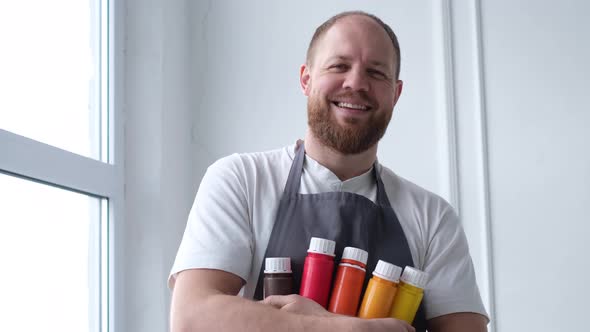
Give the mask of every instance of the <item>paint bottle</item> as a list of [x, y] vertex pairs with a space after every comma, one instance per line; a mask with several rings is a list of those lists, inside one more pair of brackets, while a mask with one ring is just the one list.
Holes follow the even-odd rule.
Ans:
[[306, 297], [315, 301], [325, 308], [327, 307], [334, 268], [334, 260], [335, 242], [330, 240], [320, 238], [312, 237], [310, 243], [308, 254], [305, 259], [302, 276], [300, 290], [300, 295]]
[[364, 283], [366, 270], [365, 269], [368, 256], [368, 252], [359, 248], [349, 247], [344, 248], [344, 249], [334, 282], [328, 311], [339, 314], [352, 316], [356, 315], [360, 298]]
[[265, 262], [263, 296], [265, 298], [272, 295], [287, 295], [293, 293], [293, 277], [291, 267], [291, 262], [290, 257], [272, 257], [265, 259]]
[[397, 293], [399, 278], [402, 271], [402, 268], [393, 264], [379, 260], [366, 289], [361, 306], [358, 313], [358, 317], [365, 318], [384, 318], [389, 316], [391, 308]]
[[428, 274], [412, 267], [406, 266], [400, 279], [400, 283], [399, 288], [390, 312], [390, 317], [406, 321], [407, 323], [412, 324], [419, 306], [423, 297], [424, 289], [428, 280]]

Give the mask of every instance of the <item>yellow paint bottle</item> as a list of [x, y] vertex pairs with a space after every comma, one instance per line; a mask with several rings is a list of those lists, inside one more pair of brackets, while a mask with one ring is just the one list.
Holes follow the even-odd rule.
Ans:
[[398, 283], [402, 268], [384, 261], [379, 260], [373, 273], [373, 277], [369, 281], [358, 313], [358, 317], [363, 318], [384, 318], [388, 316], [398, 288]]
[[400, 284], [390, 312], [390, 317], [406, 321], [407, 323], [412, 324], [419, 306], [423, 297], [424, 289], [428, 280], [428, 274], [424, 272], [408, 266], [406, 266], [400, 279]]

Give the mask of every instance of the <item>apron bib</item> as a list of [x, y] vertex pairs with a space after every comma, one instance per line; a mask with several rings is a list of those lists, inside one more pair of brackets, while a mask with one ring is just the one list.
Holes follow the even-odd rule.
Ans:
[[[336, 242], [336, 258], [342, 254], [344, 247], [351, 246], [365, 250], [369, 253], [363, 290], [363, 294], [379, 259], [402, 267], [414, 265], [405, 235], [387, 196], [383, 183], [375, 164], [372, 172], [377, 184], [377, 204], [362, 195], [346, 192], [328, 192], [316, 194], [299, 194], [299, 190], [305, 155], [303, 144], [297, 144], [296, 153], [279, 206], [276, 218], [266, 251], [265, 257], [290, 257], [293, 273], [294, 293], [298, 294], [304, 262], [311, 237], [325, 238]], [[425, 331], [426, 327], [423, 305], [421, 304], [413, 324], [417, 331]], [[263, 292], [264, 262], [260, 271], [254, 299], [261, 300]], [[339, 265], [336, 259], [335, 268]]]

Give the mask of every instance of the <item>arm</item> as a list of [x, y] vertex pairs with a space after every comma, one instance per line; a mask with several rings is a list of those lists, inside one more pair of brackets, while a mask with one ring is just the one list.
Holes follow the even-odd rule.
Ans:
[[487, 332], [487, 319], [485, 316], [475, 313], [461, 312], [463, 313], [454, 313], [441, 316], [428, 320], [428, 331], [435, 332]]
[[171, 310], [171, 332], [198, 331], [231, 331], [246, 330], [250, 331], [279, 330], [304, 330], [304, 323], [316, 323], [311, 319], [305, 322], [293, 316], [270, 307], [235, 296], [242, 286], [243, 281], [238, 277], [230, 273], [218, 270], [195, 269], [184, 271], [178, 274], [173, 292]]
[[[425, 269], [431, 277], [424, 295], [425, 303], [425, 311], [428, 317], [434, 317], [427, 323], [436, 329], [432, 331], [485, 331], [485, 327], [488, 320], [486, 311], [483, 305], [477, 284], [472, 260], [469, 251], [468, 242], [455, 210], [444, 202], [437, 208], [439, 216], [433, 218], [440, 220], [431, 234], [425, 258]], [[483, 324], [478, 323], [481, 318]], [[484, 329], [477, 329], [478, 325]]]
[[[412, 328], [400, 321], [392, 319], [367, 320], [331, 314], [323, 309], [319, 310], [310, 301], [297, 296], [287, 297], [275, 297], [272, 303], [267, 304], [255, 302], [236, 296], [242, 286], [243, 282], [240, 278], [230, 273], [218, 270], [195, 269], [180, 272], [177, 277], [173, 291], [171, 310], [171, 332], [204, 331], [214, 331], [218, 332], [231, 331], [338, 331], [384, 331], [413, 332]], [[290, 312], [290, 310], [301, 310], [304, 314]], [[285, 303], [281, 303], [281, 298], [290, 299]], [[300, 299], [299, 304], [293, 303], [293, 299]]]

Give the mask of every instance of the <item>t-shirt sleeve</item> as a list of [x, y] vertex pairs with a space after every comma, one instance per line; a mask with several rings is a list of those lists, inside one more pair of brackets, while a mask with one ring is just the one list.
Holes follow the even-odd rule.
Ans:
[[173, 288], [176, 274], [184, 270], [201, 268], [221, 270], [232, 273], [247, 281], [253, 254], [252, 235], [249, 215], [247, 194], [238, 156], [233, 155], [218, 161], [209, 167], [202, 180], [190, 211], [184, 234], [173, 266], [168, 281], [168, 287]]
[[439, 222], [430, 237], [425, 259], [424, 270], [431, 276], [425, 290], [424, 301], [427, 320], [429, 319], [447, 314], [461, 312], [469, 312], [478, 313], [488, 317], [482, 302], [476, 281], [473, 263], [470, 255], [466, 236], [455, 211], [447, 204], [440, 209]]

